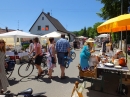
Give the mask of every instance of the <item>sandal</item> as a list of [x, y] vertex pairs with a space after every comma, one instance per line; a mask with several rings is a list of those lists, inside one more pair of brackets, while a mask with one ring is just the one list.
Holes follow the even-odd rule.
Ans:
[[42, 76], [40, 75], [39, 75], [34, 78], [37, 79], [38, 79]]
[[43, 71], [39, 74], [41, 75], [45, 72]]

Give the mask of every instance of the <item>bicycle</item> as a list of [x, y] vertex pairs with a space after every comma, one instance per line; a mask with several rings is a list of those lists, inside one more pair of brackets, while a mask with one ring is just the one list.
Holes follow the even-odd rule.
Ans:
[[73, 60], [74, 60], [76, 56], [76, 52], [75, 54], [74, 50], [72, 50], [70, 51], [70, 55], [72, 59]]
[[[33, 57], [29, 57], [28, 62], [26, 61], [24, 61], [18, 69], [18, 75], [21, 77], [27, 77], [32, 74], [32, 71], [33, 73], [35, 63]], [[25, 73], [27, 71], [28, 71], [30, 72], [29, 73]], [[29, 69], [30, 67], [31, 69], [30, 70], [31, 71], [29, 71]], [[25, 68], [22, 67], [26, 66], [25, 67]], [[24, 71], [23, 70], [25, 70], [25, 72]], [[22, 68], [23, 68], [24, 69], [22, 69]], [[20, 72], [21, 71], [23, 72]], [[25, 74], [22, 74], [23, 73]]]
[[25, 97], [48, 97], [42, 94], [45, 94], [47, 92], [44, 92], [32, 94], [33, 93], [33, 89], [31, 88], [29, 88], [16, 94], [12, 93], [9, 91], [8, 90], [5, 94], [2, 88], [1, 93], [0, 97], [2, 95], [4, 95], [6, 97], [11, 97], [16, 96], [16, 97], [20, 95], [24, 96]]
[[66, 56], [63, 58], [65, 58], [64, 65], [65, 63], [65, 68], [68, 68], [73, 59], [70, 57]]
[[44, 52], [42, 61], [41, 66], [44, 67], [42, 68], [47, 67], [47, 56], [46, 58], [47, 53], [46, 55]]

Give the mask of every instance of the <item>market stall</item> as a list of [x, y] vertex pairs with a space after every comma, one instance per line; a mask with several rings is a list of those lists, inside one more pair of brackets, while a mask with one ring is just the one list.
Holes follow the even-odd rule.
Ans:
[[109, 37], [111, 35], [107, 34], [100, 34], [100, 35], [96, 37], [101, 38]]
[[[61, 36], [62, 32], [54, 31], [53, 32], [46, 34], [42, 36], [41, 35], [41, 39], [43, 42], [47, 41], [45, 42], [49, 43], [48, 39], [51, 37], [55, 38], [55, 42], [56, 41], [61, 38]], [[65, 38], [69, 39], [67, 35], [66, 34]]]
[[35, 35], [21, 31], [17, 31], [19, 30], [15, 31], [12, 31], [7, 33], [1, 34], [0, 33], [0, 38], [4, 39], [7, 43], [6, 39], [7, 41], [8, 39], [12, 41], [9, 42], [11, 43], [11, 47], [8, 46], [10, 45], [6, 45], [10, 48], [7, 52], [6, 50], [6, 55], [10, 56], [14, 58], [15, 57], [16, 59], [16, 57], [20, 58], [24, 56], [28, 55], [27, 52], [22, 51], [21, 48], [21, 39], [19, 38], [30, 38], [39, 37], [40, 39], [40, 36], [39, 35]]
[[[130, 84], [130, 79], [127, 79], [127, 75], [124, 80], [122, 77], [123, 73], [129, 72], [129, 70], [127, 62], [127, 54], [126, 52], [126, 57], [125, 62], [123, 58], [115, 59], [114, 58], [113, 62], [109, 63], [111, 62], [106, 63], [105, 61], [102, 61], [101, 64], [98, 65], [98, 69], [103, 69], [103, 74], [102, 87], [103, 85], [103, 83], [105, 74], [109, 73], [113, 73], [111, 74], [116, 73], [117, 75], [117, 71], [120, 77], [118, 78], [120, 79], [119, 82], [119, 93], [125, 93], [123, 94], [127, 93], [127, 89], [126, 86], [122, 85], [128, 83]], [[126, 41], [127, 39], [127, 31], [130, 30], [130, 14], [123, 14], [125, 15], [121, 15], [116, 17], [109, 20], [108, 20], [99, 26], [97, 28], [98, 33], [111, 33], [123, 31], [126, 31]], [[104, 60], [104, 57], [101, 59]], [[126, 48], [127, 50], [127, 46], [126, 44]], [[105, 58], [108, 59], [108, 57]], [[103, 89], [103, 87], [101, 88]], [[122, 87], [123, 86], [125, 87]]]
[[[16, 46], [19, 39], [19, 42], [21, 42], [21, 39], [19, 38], [30, 38], [39, 37], [40, 39], [40, 36], [39, 35], [35, 35], [21, 31], [17, 30], [18, 31], [12, 31], [7, 33], [1, 34], [0, 33], [0, 38], [1, 38], [5, 39], [6, 42], [6, 39], [13, 38], [12, 39], [14, 43], [14, 47], [16, 48]], [[12, 42], [12, 44], [13, 44], [13, 43]]]

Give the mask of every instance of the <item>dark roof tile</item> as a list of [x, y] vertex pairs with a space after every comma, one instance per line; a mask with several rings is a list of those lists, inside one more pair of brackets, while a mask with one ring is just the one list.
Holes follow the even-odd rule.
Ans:
[[[6, 29], [1, 29], [0, 27], [0, 34], [5, 33], [7, 33]], [[12, 29], [8, 29], [8, 32], [12, 31], [16, 31]]]

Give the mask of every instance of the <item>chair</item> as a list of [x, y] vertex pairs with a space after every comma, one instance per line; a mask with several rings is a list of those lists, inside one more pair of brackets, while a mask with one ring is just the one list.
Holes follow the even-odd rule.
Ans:
[[82, 78], [91, 78], [91, 87], [92, 89], [93, 78], [96, 79], [97, 79], [97, 65], [95, 66], [93, 70], [82, 71], [81, 66], [80, 68], [80, 64], [77, 66], [79, 70], [79, 77]]

